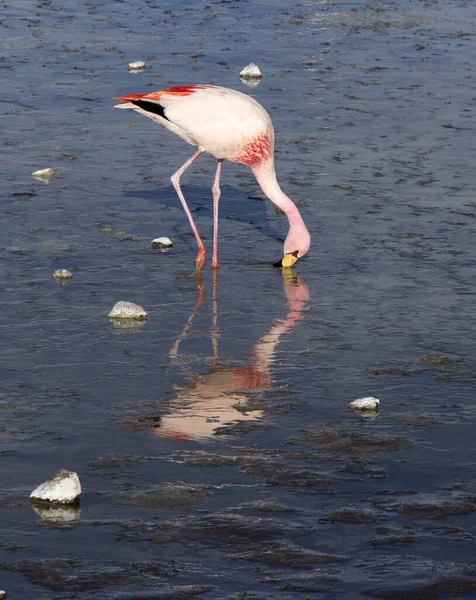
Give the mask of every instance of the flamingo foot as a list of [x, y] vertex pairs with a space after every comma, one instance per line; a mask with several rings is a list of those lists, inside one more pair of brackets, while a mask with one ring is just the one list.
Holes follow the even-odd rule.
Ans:
[[205, 262], [206, 254], [206, 249], [203, 247], [198, 250], [196, 257], [196, 270], [199, 274], [203, 268]]
[[212, 269], [218, 270], [220, 268], [218, 262], [219, 261], [212, 261]]

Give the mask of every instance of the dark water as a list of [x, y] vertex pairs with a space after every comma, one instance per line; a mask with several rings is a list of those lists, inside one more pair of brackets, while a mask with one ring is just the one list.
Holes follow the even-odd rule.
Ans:
[[[179, 599], [358, 598], [429, 599], [476, 598], [475, 538], [476, 534], [476, 445], [474, 440], [476, 359], [474, 240], [476, 211], [474, 192], [475, 136], [474, 38], [476, 11], [473, 1], [319, 2], [138, 2], [5, 0], [0, 2], [1, 144], [1, 268], [0, 585], [12, 599]], [[215, 83], [251, 93], [271, 112], [277, 135], [276, 165], [282, 186], [298, 203], [314, 241], [310, 252], [287, 277], [270, 265], [280, 257], [287, 222], [262, 195], [250, 172], [232, 163], [224, 165], [221, 207], [221, 269], [213, 282], [209, 259], [201, 282], [190, 276], [195, 256], [194, 240], [168, 177], [192, 154], [192, 147], [138, 116], [111, 110], [112, 96], [192, 83]], [[83, 488], [80, 511], [35, 512], [29, 502], [30, 491], [62, 467], [78, 471]], [[207, 246], [211, 248], [213, 159], [203, 155], [182, 183]], [[118, 328], [104, 316], [119, 299], [138, 302], [150, 313], [143, 327]], [[364, 418], [346, 408], [350, 400], [372, 394], [382, 401], [377, 418]], [[238, 72], [251, 60], [260, 65], [265, 77], [253, 92], [240, 83]], [[169, 252], [152, 251], [150, 240], [164, 234], [176, 243]], [[31, 172], [49, 166], [58, 173], [50, 185], [32, 178]], [[57, 268], [70, 268], [75, 276], [68, 286], [50, 279]], [[128, 73], [127, 64], [136, 59], [148, 63], [143, 73]]]

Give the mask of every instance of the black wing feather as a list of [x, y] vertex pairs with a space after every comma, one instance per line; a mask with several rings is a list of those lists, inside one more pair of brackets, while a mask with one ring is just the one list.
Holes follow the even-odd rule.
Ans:
[[167, 120], [169, 120], [165, 114], [165, 110], [163, 106], [155, 102], [145, 101], [147, 100], [130, 100], [131, 103], [140, 108], [146, 111], [151, 113], [156, 114]]

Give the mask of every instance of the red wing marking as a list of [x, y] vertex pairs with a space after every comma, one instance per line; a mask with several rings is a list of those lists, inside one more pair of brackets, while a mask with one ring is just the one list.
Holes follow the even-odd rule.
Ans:
[[191, 85], [187, 86], [177, 86], [162, 90], [157, 91], [147, 94], [130, 94], [114, 98], [117, 100], [121, 100], [120, 104], [126, 103], [132, 100], [137, 100], [141, 99], [148, 100], [159, 100], [163, 95], [186, 96], [192, 95], [195, 91], [206, 88], [211, 86], [203, 85]]
[[270, 158], [272, 154], [272, 148], [270, 138], [267, 133], [261, 133], [245, 145], [243, 149], [231, 160], [234, 162], [250, 167], [258, 164]]
[[203, 85], [190, 85], [188, 86], [178, 86], [170, 88], [157, 92], [156, 93], [161, 95], [166, 94], [181, 96], [187, 96], [198, 90], [206, 88], [211, 86]]

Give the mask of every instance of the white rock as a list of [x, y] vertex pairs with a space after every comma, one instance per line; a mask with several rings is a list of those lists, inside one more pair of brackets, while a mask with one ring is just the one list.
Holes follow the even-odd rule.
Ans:
[[66, 269], [58, 269], [60, 270], [56, 270], [52, 275], [52, 278], [59, 280], [72, 279], [73, 275], [72, 272]]
[[135, 71], [144, 70], [146, 65], [145, 66], [145, 62], [141, 61], [135, 61], [128, 64], [128, 70], [131, 71]]
[[77, 473], [69, 471], [65, 469], [61, 469], [56, 475], [39, 486], [31, 493], [30, 498], [34, 500], [59, 504], [71, 504], [77, 502], [81, 493], [81, 485]]
[[6, 591], [0, 590], [0, 600], [1, 600], [5, 598], [6, 598]]
[[147, 314], [143, 307], [139, 305], [130, 302], [124, 301], [118, 301], [114, 306], [107, 316], [110, 318], [119, 319], [128, 319], [147, 320]]
[[251, 62], [250, 64], [245, 67], [244, 67], [240, 73], [240, 77], [245, 79], [248, 78], [261, 78], [262, 74], [258, 66], [255, 64]]
[[40, 180], [44, 181], [48, 183], [53, 179], [55, 175], [55, 171], [51, 168], [47, 168], [45, 169], [38, 170], [30, 174], [34, 177]]
[[355, 410], [362, 411], [378, 411], [380, 404], [380, 400], [374, 397], [370, 396], [371, 397], [365, 397], [354, 400], [349, 405], [350, 408]]
[[173, 242], [167, 237], [160, 237], [153, 240], [152, 241], [152, 247], [155, 248], [161, 248], [161, 249], [165, 248], [169, 248], [173, 246]]

